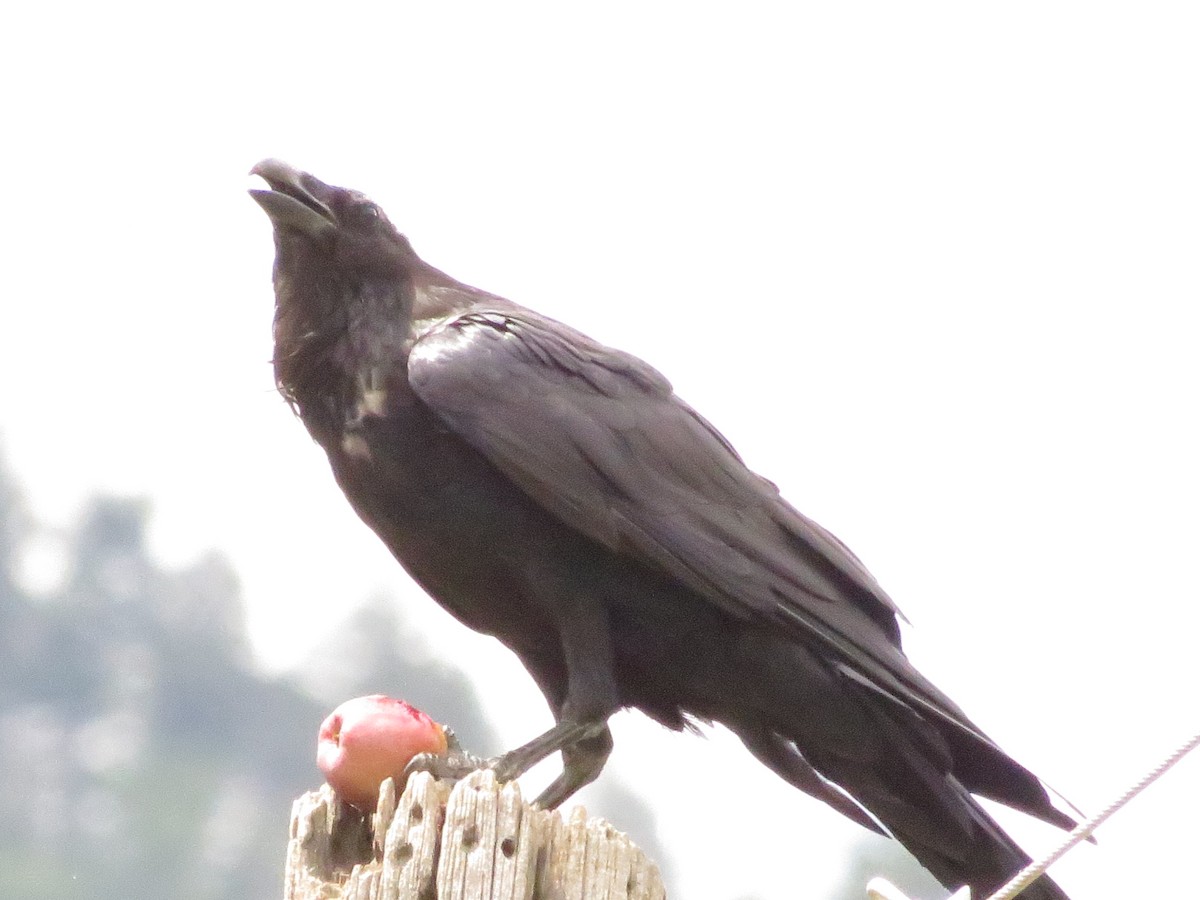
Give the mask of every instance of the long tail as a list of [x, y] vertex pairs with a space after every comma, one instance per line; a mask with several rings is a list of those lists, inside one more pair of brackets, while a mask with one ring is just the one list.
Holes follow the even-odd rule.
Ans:
[[[966, 732], [940, 729], [909, 708], [865, 691], [858, 699], [871, 713], [883, 750], [867, 765], [861, 756], [796, 750], [803, 741], [762, 725], [743, 725], [733, 728], [752, 753], [784, 779], [835, 808], [858, 823], [879, 830], [872, 818], [907, 848], [947, 889], [970, 885], [974, 897], [987, 898], [1029, 862], [1029, 858], [972, 796], [974, 792], [1068, 829], [1076, 823], [1055, 808], [1037, 778], [990, 743]], [[1023, 900], [1069, 900], [1066, 894], [1051, 880], [1044, 876], [1022, 894]]]

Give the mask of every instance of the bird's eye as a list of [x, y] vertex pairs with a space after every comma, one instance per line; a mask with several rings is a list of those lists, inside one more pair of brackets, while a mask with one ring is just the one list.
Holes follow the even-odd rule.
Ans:
[[375, 203], [365, 202], [356, 205], [352, 211], [352, 216], [355, 222], [359, 224], [368, 225], [382, 217], [382, 211]]

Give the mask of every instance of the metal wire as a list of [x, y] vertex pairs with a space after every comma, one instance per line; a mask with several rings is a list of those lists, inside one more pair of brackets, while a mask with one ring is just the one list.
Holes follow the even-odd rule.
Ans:
[[1200, 744], [1200, 732], [1181, 746], [1117, 799], [1099, 813], [1078, 826], [1072, 831], [1059, 847], [1042, 859], [1027, 866], [1002, 888], [990, 896], [987, 900], [1011, 900], [1043, 874], [1050, 866], [1076, 845], [1089, 837], [1106, 820], [1183, 758]]

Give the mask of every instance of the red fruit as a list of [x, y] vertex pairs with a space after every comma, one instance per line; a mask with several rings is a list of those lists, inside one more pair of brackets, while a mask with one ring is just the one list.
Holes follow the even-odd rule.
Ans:
[[317, 763], [329, 784], [342, 799], [363, 810], [374, 810], [380, 785], [388, 777], [395, 778], [400, 789], [405, 768], [416, 755], [427, 752], [443, 755], [447, 752], [447, 740], [443, 728], [422, 712], [404, 701], [381, 695], [370, 695], [346, 701], [324, 720], [319, 733]]

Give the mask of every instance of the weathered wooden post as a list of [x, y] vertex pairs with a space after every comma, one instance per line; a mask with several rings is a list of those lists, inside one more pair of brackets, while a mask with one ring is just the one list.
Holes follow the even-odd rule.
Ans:
[[565, 822], [558, 812], [538, 810], [523, 802], [517, 783], [498, 784], [492, 772], [481, 769], [452, 787], [424, 772], [413, 775], [398, 800], [391, 779], [382, 786], [376, 812], [368, 816], [339, 801], [327, 785], [296, 800], [293, 807], [285, 877], [285, 900], [600, 900], [664, 900], [665, 892], [657, 868], [626, 836], [601, 819], [588, 820], [582, 807], [573, 808]]

